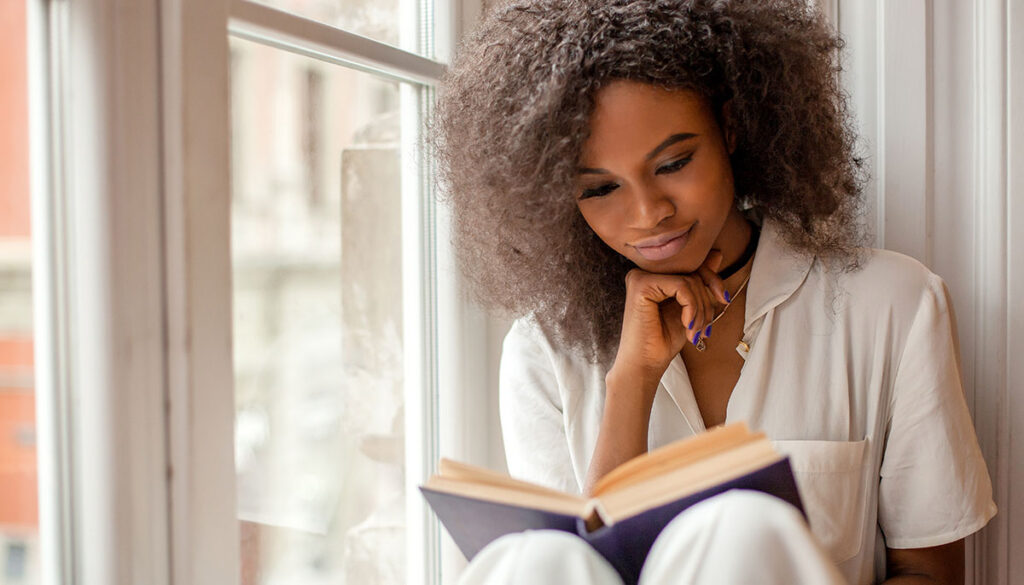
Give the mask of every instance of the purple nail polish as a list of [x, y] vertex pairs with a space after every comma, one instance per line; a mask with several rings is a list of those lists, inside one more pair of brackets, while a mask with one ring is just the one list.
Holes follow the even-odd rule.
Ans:
[[731, 301], [731, 296], [728, 290], [727, 289], [724, 293], [724, 297], [725, 297], [727, 303], [730, 303]]
[[705, 337], [710, 337], [712, 328], [711, 329], [711, 325], [708, 325], [704, 334]]
[[691, 321], [688, 327], [688, 329], [693, 329], [695, 322], [695, 316]]
[[698, 342], [700, 337], [700, 333], [699, 332], [694, 336], [692, 344], [693, 343], [695, 346]]

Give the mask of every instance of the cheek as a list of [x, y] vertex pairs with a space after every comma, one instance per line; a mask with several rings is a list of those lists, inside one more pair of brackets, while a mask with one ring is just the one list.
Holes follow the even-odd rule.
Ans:
[[732, 206], [734, 198], [733, 180], [730, 167], [713, 165], [709, 168], [701, 169], [685, 179], [683, 184], [677, 185], [681, 192], [686, 194], [687, 204], [695, 211], [699, 209], [706, 213], [718, 214], [724, 210], [728, 211]]

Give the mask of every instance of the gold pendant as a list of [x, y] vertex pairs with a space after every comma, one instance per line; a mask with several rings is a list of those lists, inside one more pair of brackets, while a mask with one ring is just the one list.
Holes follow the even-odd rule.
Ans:
[[706, 350], [706, 338], [701, 337], [698, 341], [695, 347], [698, 351], [702, 352]]

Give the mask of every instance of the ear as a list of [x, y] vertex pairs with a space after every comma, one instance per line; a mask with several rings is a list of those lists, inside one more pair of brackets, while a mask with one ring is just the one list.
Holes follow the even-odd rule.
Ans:
[[734, 154], [736, 147], [736, 138], [733, 121], [732, 112], [732, 98], [722, 105], [721, 119], [723, 135], [728, 151], [730, 155]]

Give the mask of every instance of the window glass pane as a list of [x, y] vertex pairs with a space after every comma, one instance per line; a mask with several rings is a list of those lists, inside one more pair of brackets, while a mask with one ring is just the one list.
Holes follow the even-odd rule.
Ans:
[[413, 52], [418, 52], [416, 33], [419, 28], [419, 16], [422, 0], [254, 0], [261, 3], [289, 12]]
[[0, 3], [0, 113], [3, 119], [0, 129], [0, 585], [34, 584], [39, 582], [38, 519], [34, 402], [29, 199], [26, 0], [6, 0]]
[[232, 39], [232, 239], [238, 512], [242, 528], [242, 584], [397, 584], [405, 582], [402, 313], [401, 150], [400, 84], [238, 39]]

